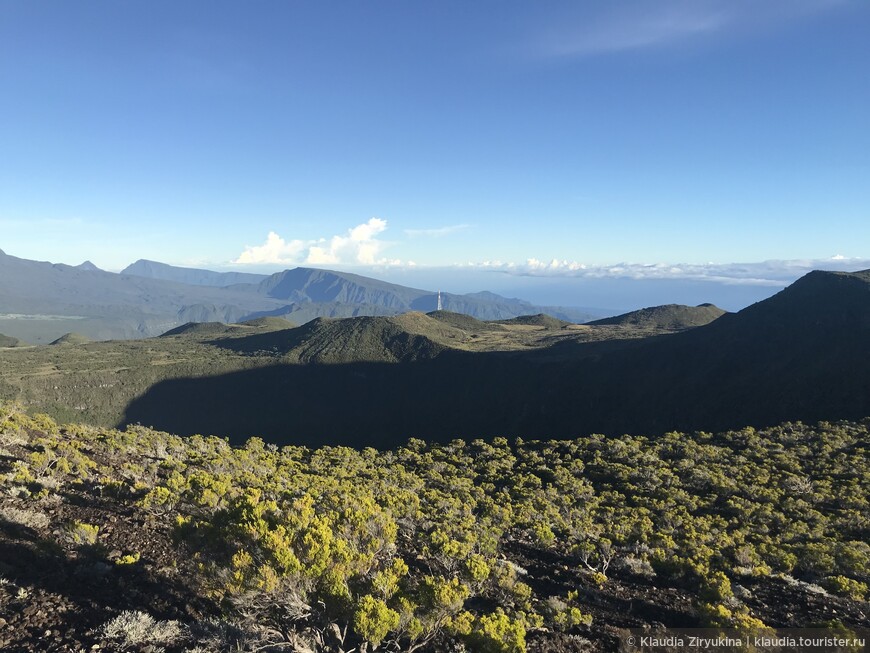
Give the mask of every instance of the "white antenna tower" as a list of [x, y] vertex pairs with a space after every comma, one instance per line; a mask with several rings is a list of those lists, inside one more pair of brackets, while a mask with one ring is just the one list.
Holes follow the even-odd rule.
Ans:
[[437, 302], [437, 311], [441, 311], [443, 310], [442, 303], [442, 299], [440, 290], [438, 291]]

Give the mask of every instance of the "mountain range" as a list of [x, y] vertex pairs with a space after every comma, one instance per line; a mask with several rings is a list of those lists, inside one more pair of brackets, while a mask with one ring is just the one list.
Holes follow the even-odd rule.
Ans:
[[[34, 344], [51, 342], [71, 331], [95, 340], [151, 337], [191, 321], [234, 323], [266, 316], [283, 316], [299, 325], [319, 317], [344, 317], [364, 315], [393, 315], [412, 310], [435, 310], [437, 303], [437, 292], [405, 287], [353, 274], [309, 268], [297, 268], [267, 276], [233, 272], [227, 273], [176, 267], [141, 259], [118, 274], [101, 270], [88, 261], [78, 266], [33, 261], [8, 255], [0, 250], [0, 332]], [[578, 323], [599, 316], [579, 309], [534, 306], [527, 302], [487, 293], [459, 295], [442, 292], [442, 302], [447, 309], [485, 319], [501, 319], [542, 312]]]

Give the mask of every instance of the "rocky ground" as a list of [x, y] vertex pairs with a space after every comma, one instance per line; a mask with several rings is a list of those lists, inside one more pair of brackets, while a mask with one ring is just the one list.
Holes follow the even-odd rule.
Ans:
[[[24, 653], [74, 651], [139, 651], [143, 653], [233, 650], [215, 641], [219, 609], [196, 594], [194, 567], [182, 545], [174, 543], [164, 520], [100, 495], [99, 483], [63, 489], [54, 500], [39, 501], [5, 496], [0, 499], [0, 651]], [[529, 652], [618, 651], [622, 629], [669, 627], [697, 627], [701, 623], [694, 607], [696, 596], [682, 588], [660, 585], [656, 578], [616, 568], [600, 587], [568, 560], [529, 544], [514, 543], [506, 553], [538, 595], [559, 595], [571, 590], [579, 591], [583, 611], [593, 616], [592, 626], [580, 626], [567, 633], [540, 630], [529, 633]], [[829, 595], [816, 587], [779, 577], [749, 577], [735, 591], [767, 625], [778, 627], [804, 627], [839, 622], [849, 627], [870, 627], [870, 604]], [[106, 636], [106, 625], [126, 611], [141, 611], [159, 622], [176, 621], [183, 625], [175, 642], [131, 641], [129, 645]], [[75, 521], [100, 526], [94, 545], [80, 546], [73, 542], [65, 525]], [[123, 565], [124, 557], [137, 551], [141, 556], [137, 562]], [[211, 636], [214, 648], [201, 644]]]
[[[353, 572], [341, 556], [327, 557], [322, 577], [337, 568], [344, 573], [346, 594], [320, 594], [315, 582], [293, 594], [264, 588], [259, 575], [234, 588], [241, 567], [230, 566], [221, 551], [230, 542], [232, 559], [249, 550], [268, 562], [266, 543], [288, 527], [320, 539], [291, 540], [276, 552], [297, 552], [305, 573], [317, 567], [308, 554], [331, 536], [360, 551], [371, 541], [389, 558], [400, 552], [408, 579], [417, 614], [465, 615], [477, 621], [510, 609], [525, 636], [511, 640], [506, 630], [477, 650], [470, 630], [431, 620], [431, 643], [410, 649], [426, 653], [549, 653], [625, 651], [628, 630], [651, 632], [716, 624], [756, 628], [821, 628], [870, 633], [866, 578], [866, 422], [808, 427], [790, 424], [759, 433], [753, 429], [716, 435], [669, 436], [661, 443], [627, 436], [617, 441], [597, 436], [558, 443], [459, 442], [428, 446], [418, 440], [396, 451], [280, 448], [255, 438], [239, 449], [218, 438], [182, 438], [139, 426], [123, 432], [75, 425], [58, 426], [45, 416], [27, 416], [19, 406], [0, 406], [0, 652], [103, 651], [162, 653], [285, 651], [296, 653], [369, 653], [383, 649], [404, 653], [411, 638], [394, 623], [395, 639], [381, 648], [365, 648], [385, 636], [356, 636], [357, 647], [343, 645], [338, 623], [360, 629], [359, 608], [342, 605], [379, 591], [369, 557], [364, 572]], [[688, 536], [683, 545], [718, 561], [699, 581], [683, 557], [678, 568], [650, 554], [653, 539], [626, 541], [619, 550], [598, 539], [595, 558], [581, 545], [564, 546], [574, 532], [587, 536], [613, 524], [627, 530], [631, 524]], [[808, 528], [805, 513], [826, 537], [827, 548], [793, 549], [808, 557], [779, 572], [744, 549], [727, 558], [722, 538], [774, 533], [761, 543], [787, 555], [776, 520], [795, 533]], [[731, 533], [713, 530], [707, 517], [724, 505], [733, 512], [743, 489], [780, 511], [756, 519], [748, 509], [733, 521]], [[671, 485], [661, 494], [675, 506], [638, 522], [629, 522], [648, 497], [638, 486], [665, 479]], [[557, 537], [546, 520], [541, 528], [521, 526], [555, 506], [576, 511], [597, 505], [597, 512], [578, 512]], [[319, 507], [329, 530], [295, 526], [290, 517], [314, 518], [314, 494], [341, 502], [336, 510]], [[480, 526], [478, 538], [497, 537], [486, 558], [457, 549]], [[274, 617], [276, 603], [295, 596], [308, 612]], [[445, 599], [437, 605], [420, 589], [438, 573]], [[732, 455], [749, 472], [737, 486], [726, 474]], [[699, 499], [698, 487], [722, 487], [682, 515], [677, 508]], [[260, 501], [263, 486], [282, 500], [282, 513]], [[780, 475], [791, 469], [785, 489], [772, 487], [772, 458]], [[364, 505], [354, 504], [376, 481], [385, 491]], [[465, 530], [439, 540], [466, 513]], [[492, 520], [510, 512], [512, 528], [497, 528]], [[428, 502], [425, 511], [405, 507], [412, 498]], [[468, 590], [450, 599], [451, 583]], [[595, 504], [603, 494], [615, 500], [611, 505]], [[342, 606], [329, 615], [325, 600]], [[813, 576], [811, 562], [824, 569]]]

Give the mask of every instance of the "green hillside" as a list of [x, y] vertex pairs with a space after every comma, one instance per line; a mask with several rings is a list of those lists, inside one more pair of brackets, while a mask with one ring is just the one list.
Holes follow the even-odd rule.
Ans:
[[723, 316], [727, 312], [714, 305], [710, 304], [702, 304], [698, 306], [689, 306], [673, 304], [650, 307], [617, 316], [595, 320], [588, 323], [594, 325], [613, 325], [643, 327], [674, 330], [703, 326]]
[[537, 326], [549, 328], [562, 328], [570, 325], [572, 323], [567, 321], [558, 319], [546, 314], [535, 314], [537, 315], [517, 316], [519, 317], [499, 321], [501, 324], [507, 324]]
[[[257, 432], [280, 440], [290, 427], [311, 443], [326, 430], [354, 439], [377, 423], [388, 437], [407, 437], [406, 427], [428, 420], [411, 420], [413, 410], [430, 410], [412, 394], [430, 395], [434, 399], [480, 381], [481, 387], [469, 392], [455, 406], [446, 425], [443, 417], [428, 423], [453, 429], [488, 402], [492, 392], [500, 392], [515, 373], [528, 376], [511, 393], [522, 391], [537, 377], [528, 375], [526, 356], [562, 342], [592, 342], [618, 337], [620, 342], [649, 335], [648, 330], [616, 330], [610, 327], [568, 329], [483, 322], [468, 316], [444, 311], [427, 315], [413, 312], [391, 317], [319, 318], [297, 328], [282, 318], [268, 317], [230, 325], [219, 323], [188, 323], [151, 339], [80, 343], [74, 346], [5, 350], [0, 358], [0, 399], [17, 399], [60, 420], [75, 420], [103, 426], [119, 425], [129, 419], [186, 432], [188, 426], [198, 432], [201, 426], [174, 421], [180, 417], [205, 420], [201, 427], [235, 437], [247, 437], [246, 424]], [[177, 399], [151, 401], [152, 394], [162, 395], [165, 382], [182, 383]], [[391, 392], [397, 401], [383, 410], [375, 410], [382, 404], [372, 393]], [[478, 419], [494, 417], [482, 412], [460, 430], [478, 428]], [[198, 383], [217, 383], [221, 388], [194, 389]], [[280, 407], [288, 402], [295, 407], [290, 416]], [[339, 403], [351, 410], [335, 411]], [[471, 364], [471, 376], [463, 370]]]

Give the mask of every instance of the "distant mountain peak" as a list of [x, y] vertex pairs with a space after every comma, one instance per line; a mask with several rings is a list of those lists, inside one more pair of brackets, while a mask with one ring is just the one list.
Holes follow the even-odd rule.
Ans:
[[771, 299], [786, 297], [794, 301], [825, 300], [841, 299], [846, 296], [854, 298], [863, 297], [865, 293], [870, 293], [870, 270], [854, 272], [849, 272], [814, 270], [800, 278]]
[[813, 270], [796, 281], [793, 285], [810, 280], [824, 280], [829, 281], [848, 279], [856, 279], [870, 284], [870, 269], [853, 272], [839, 271]]
[[70, 332], [51, 342], [50, 345], [60, 345], [69, 344], [74, 345], [91, 343], [91, 340], [85, 336], [81, 334], [73, 332]]
[[267, 278], [267, 275], [231, 271], [227, 272], [217, 272], [203, 269], [172, 266], [167, 264], [145, 259], [140, 259], [123, 269], [120, 274], [181, 283], [198, 286], [223, 287], [241, 284], [256, 284]]
[[88, 271], [101, 271], [101, 269], [99, 268], [89, 260], [87, 260], [82, 263], [76, 266], [75, 267], [81, 270]]
[[762, 318], [766, 321], [786, 321], [818, 324], [825, 323], [830, 324], [856, 320], [863, 324], [870, 324], [870, 270], [847, 272], [814, 270], [808, 273], [769, 299], [755, 304], [739, 312], [753, 319]]

